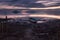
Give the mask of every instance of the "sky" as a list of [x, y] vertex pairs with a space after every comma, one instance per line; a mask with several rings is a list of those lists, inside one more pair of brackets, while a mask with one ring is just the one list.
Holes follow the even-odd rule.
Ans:
[[18, 5], [26, 3], [30, 3], [28, 2], [32, 3], [30, 2], [42, 1], [54, 2], [60, 2], [60, 0], [0, 0], [0, 5]]
[[0, 0], [1, 1], [5, 2], [4, 1], [6, 2], [7, 1], [21, 1], [19, 2], [24, 1], [58, 1], [59, 3], [60, 0]]

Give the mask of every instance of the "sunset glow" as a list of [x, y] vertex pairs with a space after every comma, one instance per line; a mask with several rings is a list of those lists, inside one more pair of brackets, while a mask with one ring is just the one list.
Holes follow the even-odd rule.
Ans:
[[[30, 14], [28, 15], [8, 15], [7, 14], [7, 18], [17, 18], [28, 17], [44, 17], [47, 18], [45, 17], [50, 18], [60, 19], [60, 15], [58, 16], [59, 15], [54, 15], [42, 14]], [[0, 15], [0, 18], [5, 18], [6, 16], [4, 15]]]

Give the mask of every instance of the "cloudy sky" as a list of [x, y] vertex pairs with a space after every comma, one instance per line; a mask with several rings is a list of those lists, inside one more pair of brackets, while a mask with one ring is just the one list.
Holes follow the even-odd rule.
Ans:
[[[39, 1], [37, 0], [0, 0], [1, 1]], [[41, 1], [60, 1], [60, 0], [38, 0]]]
[[6, 4], [11, 5], [17, 5], [15, 4], [20, 5], [22, 3], [24, 3], [29, 2], [27, 3], [31, 2], [42, 1], [54, 2], [60, 2], [60, 0], [0, 0], [0, 5], [6, 5], [4, 4], [8, 5]]

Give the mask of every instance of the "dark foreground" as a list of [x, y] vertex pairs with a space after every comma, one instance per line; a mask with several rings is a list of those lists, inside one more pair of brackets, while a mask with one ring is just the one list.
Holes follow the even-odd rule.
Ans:
[[38, 24], [34, 23], [28, 23], [30, 24], [26, 23], [18, 23], [20, 22], [12, 23], [8, 22], [4, 23], [0, 23], [0, 40], [60, 40], [60, 20], [56, 20], [54, 21], [43, 23]]

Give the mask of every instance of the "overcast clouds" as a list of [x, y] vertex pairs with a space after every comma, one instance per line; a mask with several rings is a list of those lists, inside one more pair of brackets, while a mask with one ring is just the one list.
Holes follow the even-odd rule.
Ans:
[[[0, 0], [1, 1], [30, 1], [28, 0]], [[38, 0], [41, 1], [58, 1], [59, 3], [60, 0]], [[33, 1], [37, 1], [35, 0], [30, 0]]]

